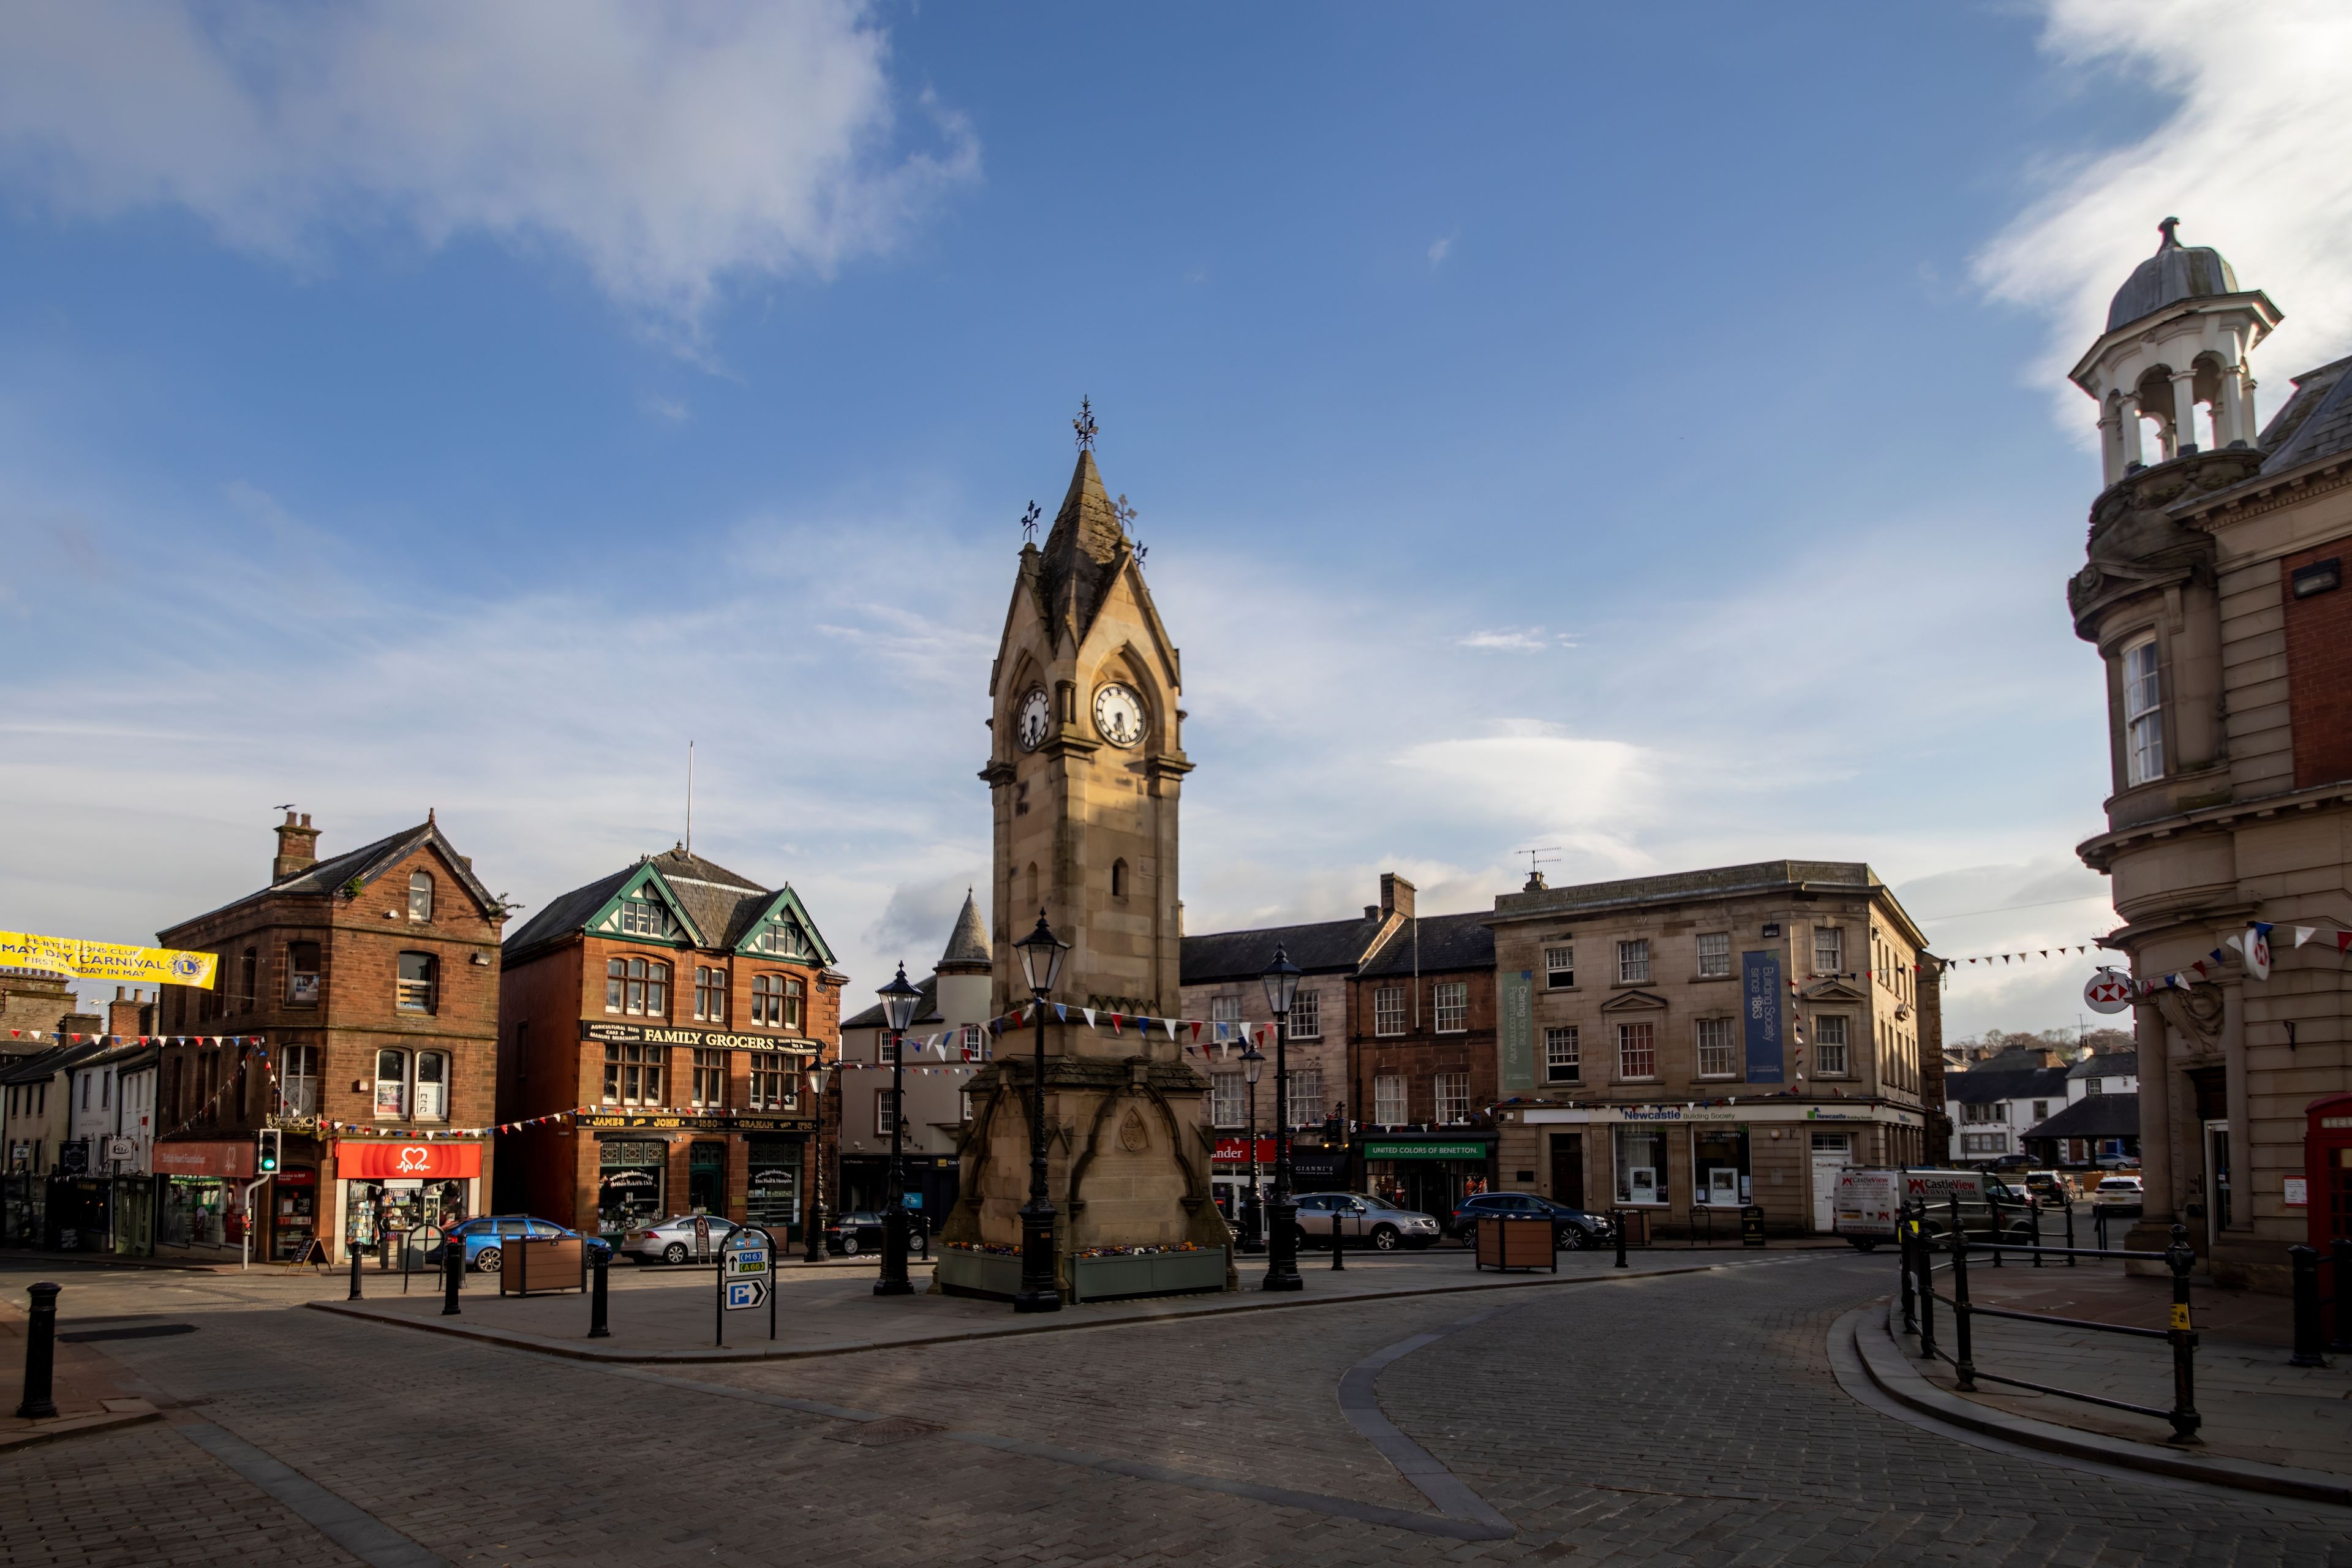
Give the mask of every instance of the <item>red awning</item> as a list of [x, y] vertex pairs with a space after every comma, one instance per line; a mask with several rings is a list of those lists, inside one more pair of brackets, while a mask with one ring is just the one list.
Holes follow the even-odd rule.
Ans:
[[473, 1142], [361, 1142], [345, 1140], [335, 1144], [339, 1177], [345, 1179], [386, 1179], [426, 1177], [455, 1179], [479, 1177], [482, 1173], [482, 1143]]

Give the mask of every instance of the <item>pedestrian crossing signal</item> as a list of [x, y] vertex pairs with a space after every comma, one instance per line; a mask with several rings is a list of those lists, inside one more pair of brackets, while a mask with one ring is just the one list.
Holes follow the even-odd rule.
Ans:
[[258, 1173], [264, 1175], [275, 1174], [279, 1169], [282, 1134], [279, 1130], [268, 1129], [257, 1133], [257, 1169]]

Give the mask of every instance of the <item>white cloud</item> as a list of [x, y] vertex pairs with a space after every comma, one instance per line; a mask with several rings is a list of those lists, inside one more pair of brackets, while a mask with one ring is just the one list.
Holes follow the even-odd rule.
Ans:
[[2290, 375], [2343, 353], [2352, 335], [2352, 120], [2343, 112], [2343, 84], [2352, 74], [2352, 11], [2336, 0], [2272, 0], [2262, 5], [2217, 7], [2201, 0], [2051, 0], [2042, 46], [2072, 70], [2116, 70], [2173, 99], [2174, 110], [2137, 142], [2048, 167], [2045, 192], [1984, 249], [1974, 263], [1975, 279], [1996, 298], [2029, 305], [2051, 317], [2052, 342], [2028, 377], [2036, 387], [2054, 384], [2059, 421], [2087, 447], [2095, 439], [2092, 406], [2062, 375], [2104, 329], [2108, 301], [2137, 264], [2156, 249], [2158, 221], [2178, 215], [2185, 244], [2213, 246], [2230, 259], [2242, 287], [2267, 289], [2287, 319], [2262, 353], [2265, 408], [2276, 408]]
[[978, 144], [961, 120], [923, 96], [932, 132], [929, 151], [898, 144], [887, 37], [851, 0], [665, 9], [604, 0], [443, 0], [291, 8], [236, 0], [201, 11], [116, 0], [37, 0], [0, 12], [0, 164], [15, 185], [70, 216], [100, 218], [162, 205], [193, 211], [228, 245], [305, 264], [319, 260], [327, 234], [401, 230], [434, 247], [470, 231], [573, 256], [614, 300], [688, 335], [728, 282], [758, 276], [824, 275], [850, 258], [887, 247], [944, 187], [977, 173]]
[[1553, 646], [1540, 629], [1501, 628], [1474, 632], [1455, 639], [1458, 646], [1467, 648], [1503, 651], [1541, 651]]
[[1430, 268], [1433, 272], [1436, 271], [1447, 258], [1455, 237], [1450, 235], [1437, 239], [1428, 247], [1427, 256]]

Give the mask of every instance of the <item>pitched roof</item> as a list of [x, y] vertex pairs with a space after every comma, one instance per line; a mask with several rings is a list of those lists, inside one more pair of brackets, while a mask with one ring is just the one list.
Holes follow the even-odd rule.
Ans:
[[1492, 969], [1496, 961], [1494, 933], [1484, 910], [1428, 917], [1402, 921], [1378, 951], [1361, 965], [1360, 973], [1367, 976], [1472, 969]]
[[[737, 873], [678, 847], [640, 860], [554, 898], [501, 945], [505, 963], [517, 963], [579, 931], [626, 883], [650, 864], [693, 926], [712, 948], [728, 948], [739, 944], [757, 924], [782, 889], [767, 889]], [[807, 935], [822, 950], [822, 938], [811, 928]], [[829, 953], [820, 951], [816, 956], [829, 961]]]
[[2031, 1138], [2105, 1138], [2136, 1136], [2139, 1133], [2139, 1097], [2135, 1093], [2090, 1095], [2069, 1105], [2053, 1115], [2025, 1130], [2020, 1136]]
[[458, 881], [487, 911], [499, 912], [505, 906], [479, 881], [429, 815], [426, 822], [313, 864], [205, 913], [166, 928], [159, 936], [268, 897], [287, 894], [332, 895], [354, 881], [366, 885], [428, 843], [439, 848], [443, 858]]
[[1995, 1065], [1960, 1072], [1948, 1072], [1944, 1078], [1946, 1100], [1964, 1104], [1985, 1104], [2004, 1100], [2041, 1098], [2063, 1099], [2068, 1068], [2061, 1067], [2002, 1067]]
[[[937, 1002], [938, 975], [932, 974], [916, 984], [921, 995], [909, 1026], [943, 1021]], [[882, 1006], [878, 1002], [842, 1022], [841, 1028], [881, 1028], [887, 1026]]]
[[2072, 1065], [2066, 1071], [2068, 1079], [2099, 1078], [2137, 1078], [2138, 1059], [2137, 1051], [2117, 1051], [2086, 1056]]
[[2261, 473], [2273, 474], [2352, 448], [2352, 357], [2337, 360], [2292, 379], [2296, 390], [2264, 429], [2257, 444], [2267, 452]]
[[942, 965], [956, 963], [989, 964], [992, 962], [986, 930], [971, 890], [968, 889], [967, 895], [939, 963]]
[[1881, 899], [1909, 936], [1924, 947], [1926, 940], [1893, 892], [1865, 863], [1777, 860], [1597, 883], [1529, 889], [1496, 896], [1493, 919], [1558, 917], [1566, 919], [1622, 908], [1724, 899], [1785, 890], [1859, 894]]
[[1387, 916], [1377, 912], [1347, 920], [1186, 936], [1181, 941], [1180, 984], [1190, 984], [1256, 978], [1271, 963], [1278, 947], [1305, 973], [1343, 973], [1353, 969], [1367, 957]]
[[559, 942], [583, 927], [639, 868], [635, 864], [553, 898], [502, 943], [504, 962], [511, 963], [538, 949]]
[[0, 1058], [0, 1083], [27, 1083], [46, 1080], [60, 1070], [79, 1065], [110, 1048], [98, 1039], [86, 1039], [79, 1043], [68, 1043], [41, 1051]]

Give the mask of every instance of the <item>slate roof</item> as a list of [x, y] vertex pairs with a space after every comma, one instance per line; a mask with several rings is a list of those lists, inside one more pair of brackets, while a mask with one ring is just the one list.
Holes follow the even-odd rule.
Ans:
[[[917, 988], [921, 994], [909, 1027], [943, 1021], [937, 1002], [938, 975], [933, 974], [918, 983]], [[884, 1028], [886, 1024], [881, 1004], [877, 1002], [841, 1023], [841, 1028]]]
[[939, 963], [942, 965], [956, 963], [989, 964], [992, 962], [985, 926], [971, 891], [968, 889], [967, 896]]
[[1466, 913], [1427, 917], [1403, 921], [1359, 972], [1364, 976], [1410, 974], [1416, 971], [1416, 925], [1418, 944], [1417, 965], [1420, 973], [1460, 970], [1491, 970], [1495, 963], [1494, 933], [1484, 910]]
[[2261, 473], [2273, 474], [2352, 448], [2352, 356], [2316, 368], [2293, 379], [2296, 390], [2264, 429], [2257, 444], [2267, 452]]
[[158, 934], [160, 942], [170, 932], [271, 896], [289, 894], [332, 895], [356, 879], [364, 886], [427, 843], [437, 846], [457, 880], [487, 910], [496, 912], [504, 906], [478, 879], [430, 816], [425, 822], [345, 853], [321, 860], [206, 913], [174, 924]]
[[1948, 1101], [1965, 1104], [1986, 1104], [2003, 1100], [2064, 1098], [2068, 1068], [2062, 1067], [2001, 1067], [1997, 1057], [1993, 1065], [1979, 1067], [1965, 1072], [1948, 1072], [1945, 1077], [1945, 1098]]
[[2110, 332], [2187, 299], [2237, 293], [2240, 289], [2232, 268], [2217, 250], [2206, 247], [2182, 247], [2173, 230], [2178, 219], [2168, 218], [2160, 227], [2162, 238], [2156, 253], [2140, 263], [2112, 300], [2106, 329]]
[[60, 1070], [81, 1065], [89, 1058], [111, 1048], [96, 1040], [87, 1039], [79, 1044], [69, 1043], [32, 1053], [0, 1058], [0, 1083], [19, 1084], [46, 1081]]
[[2093, 1139], [2137, 1136], [2139, 1132], [2139, 1097], [2135, 1094], [2096, 1094], [2076, 1101], [2049, 1118], [2023, 1131], [2021, 1137]]
[[2138, 1060], [2137, 1052], [2118, 1051], [2088, 1056], [2073, 1064], [2066, 1071], [2068, 1079], [2138, 1077]]
[[1387, 917], [1383, 912], [1340, 921], [1185, 936], [1181, 941], [1180, 963], [1181, 984], [1191, 984], [1257, 978], [1272, 961], [1278, 947], [1290, 962], [1306, 973], [1346, 973], [1363, 962]]
[[[587, 921], [649, 862], [655, 868], [687, 915], [713, 948], [732, 947], [742, 940], [780, 889], [768, 889], [729, 869], [675, 847], [555, 897], [501, 945], [504, 963], [518, 963], [583, 929]], [[821, 942], [816, 932], [809, 931], [813, 945]]]

